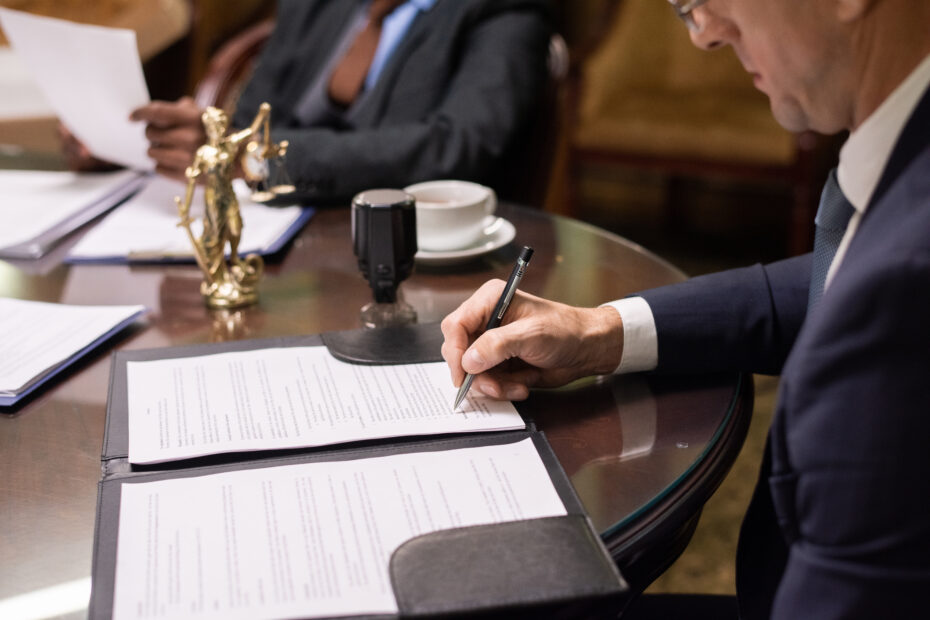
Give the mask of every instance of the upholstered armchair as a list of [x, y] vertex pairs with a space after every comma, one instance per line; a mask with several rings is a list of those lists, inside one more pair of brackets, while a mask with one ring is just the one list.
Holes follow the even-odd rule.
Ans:
[[593, 162], [658, 171], [673, 179], [684, 177], [713, 177], [782, 183], [791, 189], [792, 203], [786, 246], [791, 255], [809, 250], [819, 193], [835, 148], [833, 141], [809, 133], [794, 134], [782, 129], [773, 119], [766, 96], [756, 89], [731, 50], [701, 51], [691, 44], [687, 30], [665, 3], [658, 0], [625, 0], [601, 3], [604, 28], [590, 37], [588, 52], [577, 63], [571, 79], [567, 148], [568, 183], [567, 211], [579, 216], [579, 181], [585, 165]]

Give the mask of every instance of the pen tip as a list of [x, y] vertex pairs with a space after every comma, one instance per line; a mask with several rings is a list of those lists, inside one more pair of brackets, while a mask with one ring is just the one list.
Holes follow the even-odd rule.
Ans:
[[460, 405], [463, 401], [471, 385], [474, 376], [466, 374], [464, 381], [459, 388], [454, 401], [453, 412], [457, 411]]

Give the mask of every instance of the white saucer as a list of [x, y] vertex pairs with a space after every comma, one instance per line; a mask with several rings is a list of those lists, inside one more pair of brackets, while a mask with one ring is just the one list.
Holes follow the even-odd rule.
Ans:
[[512, 241], [516, 233], [514, 225], [504, 218], [492, 216], [487, 216], [482, 238], [472, 245], [462, 249], [446, 251], [435, 251], [421, 250], [416, 253], [415, 258], [416, 262], [423, 265], [440, 266], [463, 263], [499, 249]]

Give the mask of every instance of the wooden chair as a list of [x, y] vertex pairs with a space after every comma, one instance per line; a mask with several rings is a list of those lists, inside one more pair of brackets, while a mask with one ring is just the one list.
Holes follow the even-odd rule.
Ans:
[[835, 150], [835, 142], [809, 133], [793, 134], [780, 127], [772, 117], [767, 97], [752, 86], [751, 80], [730, 50], [707, 52], [694, 48], [684, 27], [665, 3], [654, 0], [622, 0], [600, 3], [599, 21], [608, 27], [590, 29], [583, 57], [576, 62], [569, 80], [567, 205], [570, 214], [578, 215], [580, 196], [579, 182], [586, 163], [608, 164], [661, 172], [669, 178], [698, 177], [774, 182], [791, 188], [793, 198], [787, 241], [791, 255], [809, 250], [812, 239], [812, 224], [821, 188]]

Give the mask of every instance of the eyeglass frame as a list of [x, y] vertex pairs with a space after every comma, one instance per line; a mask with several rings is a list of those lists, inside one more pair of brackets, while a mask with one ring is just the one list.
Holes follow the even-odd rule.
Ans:
[[697, 32], [701, 31], [701, 26], [695, 21], [692, 13], [697, 8], [710, 0], [668, 0], [676, 14], [685, 24], [690, 31]]

